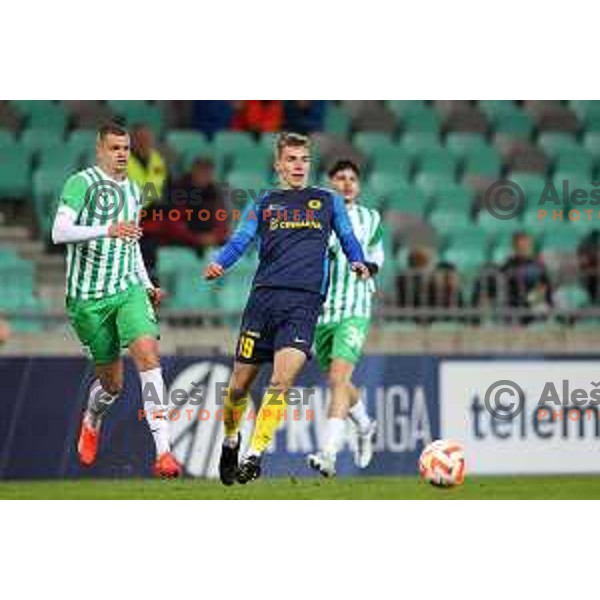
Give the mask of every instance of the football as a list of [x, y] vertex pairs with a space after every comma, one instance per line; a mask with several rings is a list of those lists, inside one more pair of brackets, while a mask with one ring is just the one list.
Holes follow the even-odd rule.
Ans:
[[419, 460], [419, 471], [422, 478], [433, 485], [439, 487], [448, 487], [460, 485], [464, 482], [465, 474], [465, 468], [464, 449], [461, 443], [451, 440], [438, 440], [429, 444], [423, 451]]

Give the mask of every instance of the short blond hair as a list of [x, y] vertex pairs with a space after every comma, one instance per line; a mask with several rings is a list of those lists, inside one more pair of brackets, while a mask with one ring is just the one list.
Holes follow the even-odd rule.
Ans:
[[310, 152], [311, 146], [311, 142], [309, 137], [301, 134], [290, 132], [283, 132], [278, 135], [275, 144], [275, 150], [276, 158], [279, 158], [286, 147], [306, 147]]

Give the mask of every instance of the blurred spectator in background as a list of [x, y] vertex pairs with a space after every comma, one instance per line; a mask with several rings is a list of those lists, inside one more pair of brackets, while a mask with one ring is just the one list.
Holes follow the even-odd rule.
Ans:
[[166, 163], [158, 150], [156, 149], [154, 135], [151, 129], [146, 124], [139, 124], [132, 127], [130, 134], [131, 138], [131, 152], [128, 167], [128, 177], [140, 186], [144, 193], [145, 208], [159, 201], [162, 196], [165, 183], [168, 175]]
[[[516, 232], [512, 239], [512, 254], [502, 266], [501, 271], [505, 279], [508, 306], [518, 308], [527, 308], [540, 315], [545, 314], [552, 305], [552, 291], [550, 279], [545, 266], [541, 258], [535, 256], [534, 251], [533, 241], [530, 235], [524, 232]], [[524, 324], [531, 322], [534, 317], [523, 317], [519, 320]]]
[[[228, 221], [219, 219], [217, 213], [220, 209], [227, 210], [222, 187], [216, 182], [214, 164], [210, 159], [198, 158], [192, 164], [191, 170], [174, 183], [170, 192], [170, 207], [182, 209], [193, 209], [193, 219], [185, 219], [185, 223], [189, 231], [194, 235], [197, 249], [223, 244], [228, 236]], [[205, 220], [198, 217], [199, 210], [206, 210], [209, 217]], [[178, 195], [184, 200], [176, 200]]]
[[326, 106], [326, 101], [316, 100], [289, 100], [284, 102], [284, 130], [305, 134], [323, 130]]
[[593, 304], [600, 305], [600, 276], [599, 272], [600, 264], [600, 231], [594, 230], [581, 241], [577, 248], [577, 257], [580, 276], [580, 282], [587, 291]]
[[[148, 212], [161, 205], [164, 188], [167, 178], [167, 169], [165, 161], [155, 146], [155, 139], [152, 131], [146, 124], [139, 124], [133, 126], [130, 132], [131, 144], [131, 151], [128, 166], [128, 177], [141, 187], [143, 195], [143, 207]], [[157, 270], [157, 257], [159, 242], [155, 229], [147, 218], [141, 221], [143, 236], [140, 240], [140, 246], [150, 279], [155, 285], [159, 285]]]
[[427, 305], [429, 278], [432, 266], [432, 255], [430, 250], [425, 247], [417, 247], [410, 250], [407, 260], [407, 268], [399, 273], [396, 279], [396, 294], [398, 306], [404, 308], [420, 308]]
[[231, 101], [221, 100], [215, 100], [203, 101], [195, 100], [192, 104], [192, 126], [196, 129], [205, 133], [211, 135], [218, 131], [230, 129], [233, 117], [233, 105]]
[[10, 327], [7, 321], [0, 319], [0, 346], [4, 345], [10, 337], [11, 333]]
[[[428, 307], [435, 308], [449, 309], [454, 308], [458, 309], [464, 307], [464, 302], [462, 293], [460, 276], [454, 264], [447, 262], [440, 262], [435, 268], [429, 279], [427, 302]], [[458, 316], [449, 316], [437, 317], [431, 320], [441, 320], [445, 321], [458, 319]]]
[[235, 113], [233, 118], [232, 129], [240, 131], [246, 131], [255, 133], [270, 132], [276, 132], [281, 130], [283, 123], [283, 102], [276, 100], [246, 100], [242, 101], [234, 101]]

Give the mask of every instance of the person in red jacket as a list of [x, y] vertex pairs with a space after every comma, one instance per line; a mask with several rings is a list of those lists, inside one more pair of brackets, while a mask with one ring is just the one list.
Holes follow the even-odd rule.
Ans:
[[283, 102], [274, 100], [247, 100], [235, 102], [236, 111], [233, 118], [232, 127], [233, 130], [259, 133], [280, 131], [283, 123], [284, 114], [283, 109]]

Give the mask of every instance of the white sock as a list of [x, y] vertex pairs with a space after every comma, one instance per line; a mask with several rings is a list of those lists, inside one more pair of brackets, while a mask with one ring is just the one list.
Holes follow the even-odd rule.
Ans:
[[361, 398], [350, 410], [349, 413], [349, 417], [352, 421], [358, 428], [361, 433], [367, 430], [371, 423], [371, 420], [367, 413], [365, 405]]
[[91, 386], [89, 392], [85, 418], [86, 418], [88, 424], [95, 429], [99, 427], [103, 418], [117, 398], [118, 394], [112, 395], [105, 391], [101, 385], [99, 380], [95, 380]]
[[140, 372], [140, 378], [144, 403], [144, 409], [147, 421], [155, 443], [157, 456], [170, 451], [169, 425], [168, 416], [168, 406], [166, 402], [167, 396], [162, 374], [160, 367], [148, 371]]
[[346, 429], [346, 423], [345, 419], [333, 418], [328, 418], [325, 428], [324, 439], [322, 446], [322, 449], [324, 453], [335, 456], [342, 444]]

